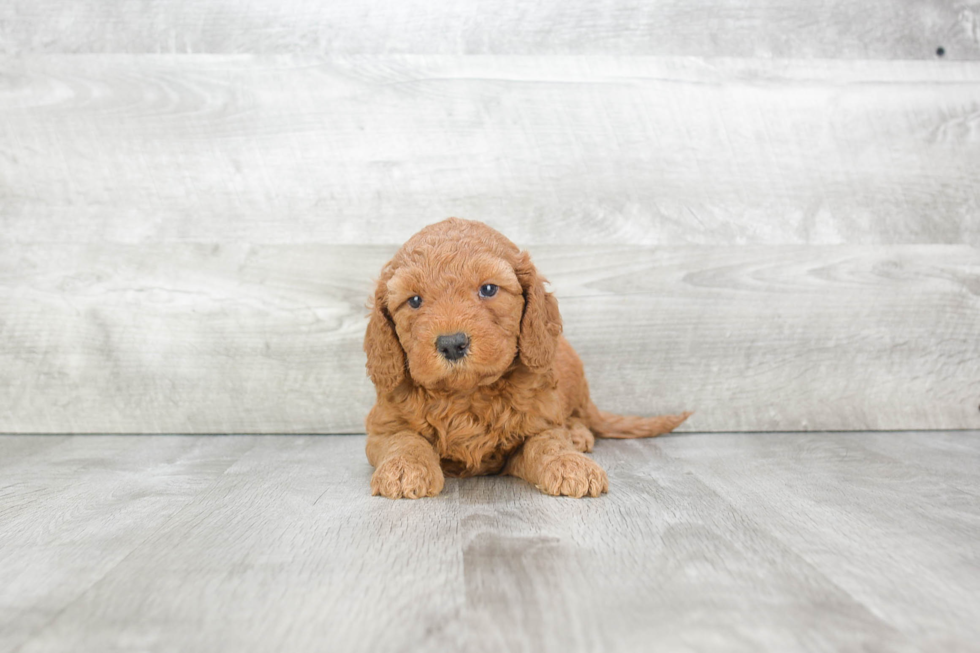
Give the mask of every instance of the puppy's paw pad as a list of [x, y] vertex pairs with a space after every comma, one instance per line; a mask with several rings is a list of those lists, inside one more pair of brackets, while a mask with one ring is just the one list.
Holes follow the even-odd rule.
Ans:
[[439, 466], [403, 457], [394, 457], [385, 461], [376, 468], [371, 479], [371, 485], [372, 495], [380, 495], [391, 499], [406, 498], [413, 499], [437, 495], [443, 489], [444, 479], [442, 471]]
[[597, 497], [601, 494], [608, 491], [608, 479], [604, 470], [595, 462], [581, 453], [575, 452], [567, 452], [553, 457], [544, 463], [545, 467], [538, 487], [547, 494], [557, 496], [561, 495], [579, 498], [586, 496]]

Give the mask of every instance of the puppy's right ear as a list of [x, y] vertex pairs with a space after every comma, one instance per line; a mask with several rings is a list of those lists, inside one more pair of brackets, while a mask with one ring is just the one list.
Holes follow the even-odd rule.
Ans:
[[405, 353], [398, 339], [394, 324], [387, 308], [387, 281], [392, 277], [392, 272], [387, 265], [377, 284], [371, 308], [370, 317], [364, 340], [364, 350], [367, 355], [367, 371], [380, 394], [389, 392], [399, 385], [406, 377], [405, 369], [406, 365]]

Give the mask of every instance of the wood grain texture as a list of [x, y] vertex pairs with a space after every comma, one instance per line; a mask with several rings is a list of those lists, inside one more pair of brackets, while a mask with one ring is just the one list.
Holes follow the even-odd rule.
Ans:
[[[55, 437], [34, 436], [47, 447], [45, 451], [3, 466], [0, 487], [0, 601], [3, 617], [0, 621], [0, 651], [16, 651], [27, 639], [40, 632], [69, 605], [89, 591], [189, 501], [203, 491], [254, 443], [245, 439], [219, 438], [154, 438], [143, 440], [121, 437], [66, 438], [56, 446], [47, 446]], [[0, 437], [0, 460], [23, 447], [25, 438]]]
[[366, 0], [355, 3], [311, 0], [286, 0], [274, 3], [252, 0], [156, 0], [134, 4], [107, 4], [92, 0], [9, 0], [0, 5], [0, 52], [19, 54], [35, 52], [74, 53], [214, 53], [423, 54], [607, 54], [869, 59], [929, 59], [943, 46], [948, 58], [973, 59], [980, 57], [980, 5], [973, 1], [897, 0], [782, 2], [775, 0], [736, 1], [634, 0], [504, 0], [489, 6], [476, 0], [442, 3], [419, 0]]
[[[22, 460], [0, 494], [0, 515], [16, 515], [1, 532], [0, 651], [215, 651], [405, 651], [632, 651], [653, 649], [715, 651], [979, 651], [980, 568], [975, 564], [975, 543], [980, 535], [979, 468], [947, 478], [941, 460], [957, 469], [960, 451], [980, 452], [980, 431], [956, 433], [676, 435], [651, 441], [599, 443], [594, 456], [610, 473], [610, 493], [599, 500], [546, 497], [514, 478], [449, 479], [444, 493], [435, 499], [396, 502], [369, 495], [363, 437], [267, 436], [215, 437], [71, 437], [41, 459]], [[888, 456], [865, 447], [866, 436], [896, 445]], [[916, 458], [926, 450], [938, 467], [924, 471]], [[0, 436], [0, 458], [19, 442]]]
[[312, 432], [361, 431], [372, 391], [367, 379], [361, 347], [372, 280], [394, 248], [349, 248], [322, 246], [259, 247], [227, 245], [129, 246], [54, 246], [4, 247], [1, 259], [0, 359], [6, 368], [0, 374], [0, 432]]
[[424, 224], [453, 215], [488, 221], [524, 244], [980, 244], [980, 103], [980, 62], [781, 61], [631, 57], [287, 56], [39, 55], [2, 59], [0, 88], [0, 240], [9, 243], [47, 242], [400, 243]]
[[[76, 587], [51, 587], [50, 579], [78, 573], [59, 557], [59, 549], [40, 541], [17, 523], [7, 531], [7, 540], [22, 541], [37, 553], [20, 573], [25, 583], [36, 575], [45, 620], [32, 624], [2, 616], [0, 631], [15, 633], [0, 650], [53, 650], [71, 641], [87, 652], [136, 648], [158, 651], [239, 650], [243, 651], [402, 650], [406, 642], [424, 642], [436, 625], [450, 621], [464, 600], [457, 512], [451, 492], [431, 503], [377, 501], [365, 488], [367, 468], [363, 438], [215, 437], [94, 437], [80, 438], [75, 446], [105, 459], [94, 487], [83, 478], [71, 493], [45, 487], [44, 495], [52, 504], [14, 500], [15, 507], [33, 508], [40, 529], [51, 525], [74, 540], [84, 562], [84, 544], [108, 546], [103, 556], [114, 563], [108, 571], [101, 560], [88, 560], [103, 576], [76, 593]], [[197, 449], [234, 447], [238, 455], [231, 462], [219, 456], [194, 475], [182, 467], [178, 476], [159, 450], [189, 445]], [[57, 505], [70, 501], [86, 518], [84, 524], [61, 526]], [[145, 511], [145, 524], [118, 523], [112, 509], [121, 503], [130, 511]], [[112, 453], [117, 442], [144, 454], [140, 465]], [[119, 542], [100, 534], [104, 514], [116, 533], [128, 533], [130, 540]], [[7, 602], [32, 603], [10, 586], [3, 589]], [[106, 505], [100, 485], [114, 488], [114, 501]], [[440, 516], [432, 514], [432, 503], [442, 506]], [[35, 478], [46, 479], [43, 467]]]
[[[785, 247], [533, 247], [531, 253], [559, 297], [566, 334], [583, 358], [595, 401], [607, 410], [644, 414], [696, 410], [685, 429], [699, 431], [842, 430], [980, 427], [980, 340], [980, 251], [969, 246]], [[203, 432], [208, 433], [358, 432], [375, 395], [365, 375], [361, 346], [372, 279], [395, 248], [366, 246], [49, 245], [0, 247], [0, 432]]]
[[[679, 438], [670, 451], [750, 522], [766, 524], [768, 532], [894, 629], [923, 642], [923, 648], [957, 650], [975, 637], [972, 625], [966, 624], [980, 608], [980, 576], [973, 546], [963, 546], [962, 536], [980, 534], [980, 481], [976, 473], [947, 475], [943, 469], [923, 470], [914, 451], [927, 450], [956, 469], [958, 453], [932, 443], [933, 434], [889, 435], [896, 447], [872, 452], [865, 448], [863, 434], [797, 440], [781, 437], [738, 440], [734, 439], [706, 440]], [[942, 628], [933, 628], [917, 620], [909, 621], [906, 615], [928, 604], [941, 618]], [[967, 442], [976, 463], [976, 435], [960, 433], [956, 439]], [[907, 533], [900, 544], [890, 545], [890, 534]], [[942, 443], [951, 441], [953, 434], [936, 434]], [[732, 463], [733, 456], [744, 463], [738, 470]], [[884, 434], [870, 436], [880, 444]], [[879, 587], [869, 590], [869, 578]]]

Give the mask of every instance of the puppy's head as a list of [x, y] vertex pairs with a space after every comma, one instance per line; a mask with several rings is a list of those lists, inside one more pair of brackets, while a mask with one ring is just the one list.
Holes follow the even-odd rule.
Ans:
[[482, 223], [452, 218], [427, 227], [411, 238], [383, 269], [375, 291], [369, 324], [364, 341], [368, 372], [379, 391], [387, 392], [407, 381], [432, 389], [463, 391], [495, 382], [517, 361], [537, 373], [551, 368], [561, 330], [561, 320], [555, 298], [547, 292], [529, 257], [504, 236]]

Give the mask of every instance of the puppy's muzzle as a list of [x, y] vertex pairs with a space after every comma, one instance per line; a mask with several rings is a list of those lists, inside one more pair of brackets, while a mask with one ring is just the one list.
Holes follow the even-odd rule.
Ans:
[[436, 338], [436, 347], [439, 352], [446, 360], [455, 361], [463, 357], [467, 354], [469, 343], [469, 337], [464, 333], [459, 332], [449, 335], [441, 335]]

